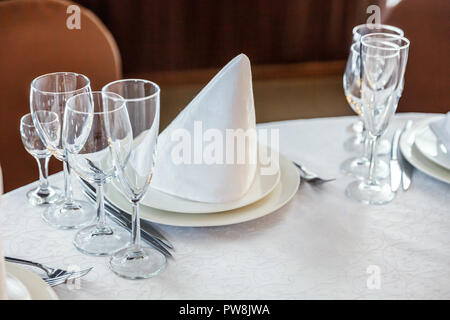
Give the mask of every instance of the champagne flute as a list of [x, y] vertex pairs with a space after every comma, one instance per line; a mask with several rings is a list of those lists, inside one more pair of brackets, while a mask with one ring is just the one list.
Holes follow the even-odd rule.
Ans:
[[[361, 65], [359, 49], [360, 47], [359, 43], [353, 43], [350, 52], [343, 78], [343, 82], [344, 92], [347, 100], [352, 109], [362, 118], [361, 91], [361, 86], [362, 82], [361, 77]], [[351, 157], [343, 162], [340, 167], [341, 172], [362, 179], [366, 176], [369, 169], [369, 154], [368, 141], [366, 138], [366, 131], [365, 128], [362, 132], [364, 147], [361, 155], [356, 157]], [[385, 161], [377, 158], [377, 164], [375, 173], [374, 173], [377, 178], [386, 178], [389, 174], [389, 168]]]
[[[65, 195], [64, 202], [60, 205], [53, 205], [43, 212], [42, 217], [49, 225], [61, 229], [68, 229], [79, 228], [88, 224], [95, 218], [95, 211], [90, 204], [85, 201], [78, 200], [74, 200], [72, 191], [70, 167], [67, 160], [67, 152], [63, 145], [61, 137], [61, 128], [63, 125], [63, 117], [67, 99], [77, 94], [85, 92], [90, 92], [90, 80], [85, 76], [80, 74], [69, 72], [57, 72], [39, 76], [32, 81], [30, 93], [30, 107], [33, 120], [40, 138], [47, 148], [58, 160], [63, 161], [64, 175], [64, 191]], [[46, 124], [54, 112], [58, 117], [58, 126], [47, 126]]]
[[130, 157], [123, 156], [122, 150], [127, 148], [126, 143], [119, 133], [111, 126], [111, 146], [118, 171], [118, 179], [122, 191], [131, 203], [133, 208], [132, 219], [132, 234], [130, 246], [115, 253], [110, 259], [109, 265], [112, 271], [120, 276], [131, 279], [139, 279], [152, 277], [159, 273], [166, 266], [166, 259], [164, 255], [154, 249], [141, 246], [140, 233], [139, 203], [149, 186], [155, 161], [156, 145], [159, 127], [159, 98], [160, 90], [158, 85], [146, 80], [130, 79], [112, 82], [103, 87], [102, 91], [117, 93], [124, 97], [132, 127], [133, 137]]
[[390, 202], [395, 196], [388, 182], [377, 179], [374, 175], [376, 165], [377, 143], [380, 137], [385, 131], [397, 107], [403, 86], [404, 76], [409, 50], [409, 40], [400, 36], [382, 33], [373, 33], [362, 36], [360, 49], [362, 72], [363, 78], [361, 96], [364, 122], [367, 130], [371, 154], [369, 172], [367, 178], [362, 181], [355, 181], [347, 186], [346, 193], [349, 198], [368, 204], [384, 204]]
[[[128, 244], [129, 232], [122, 228], [107, 224], [104, 209], [104, 203], [103, 186], [114, 178], [116, 170], [115, 170], [109, 141], [108, 126], [121, 133], [120, 138], [131, 142], [131, 128], [124, 101], [121, 96], [113, 93], [103, 93], [98, 91], [81, 93], [68, 99], [64, 114], [63, 139], [70, 165], [77, 174], [84, 179], [96, 185], [97, 191], [97, 223], [83, 228], [77, 232], [73, 241], [76, 248], [83, 253], [98, 256], [104, 256], [109, 255]], [[122, 154], [126, 157], [130, 149], [121, 149]]]
[[[400, 28], [393, 26], [381, 24], [362, 24], [354, 27], [352, 31], [352, 45], [356, 43], [356, 51], [359, 51], [359, 46], [361, 37], [370, 33], [386, 33], [400, 36], [404, 36], [404, 32]], [[350, 152], [360, 151], [361, 152], [366, 152], [366, 158], [368, 158], [366, 136], [364, 125], [362, 118], [360, 116], [360, 120], [350, 126], [351, 130], [357, 134], [344, 142], [344, 149]], [[379, 143], [378, 154], [388, 154], [390, 150], [390, 142], [383, 138]], [[347, 63], [347, 66], [352, 58], [352, 51], [351, 49]], [[360, 178], [360, 169], [355, 169], [359, 171], [355, 174]], [[347, 95], [346, 97], [348, 101]]]
[[[34, 125], [31, 114], [29, 112], [20, 119], [20, 130], [22, 141], [27, 152], [31, 154], [36, 160], [38, 164], [39, 174], [39, 186], [27, 193], [28, 200], [33, 205], [51, 204], [59, 201], [62, 195], [60, 189], [50, 186], [48, 182], [48, 165], [51, 155], [50, 151], [45, 147], [40, 138]], [[56, 113], [50, 113], [49, 121], [43, 125], [47, 126], [59, 126], [59, 121]]]

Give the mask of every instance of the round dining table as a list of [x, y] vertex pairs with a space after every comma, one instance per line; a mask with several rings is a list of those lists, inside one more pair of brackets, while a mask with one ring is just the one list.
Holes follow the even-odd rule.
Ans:
[[[3, 242], [5, 255], [37, 261], [52, 266], [64, 268], [95, 268], [75, 285], [66, 283], [53, 288], [60, 299], [388, 299], [450, 299], [450, 185], [430, 177], [414, 168], [411, 187], [407, 191], [399, 190], [393, 201], [385, 205], [373, 206], [354, 202], [345, 196], [345, 187], [355, 179], [340, 173], [339, 166], [344, 160], [355, 155], [344, 150], [343, 143], [352, 134], [348, 129], [357, 117], [334, 117], [329, 118], [302, 119], [258, 124], [259, 128], [279, 129], [279, 151], [290, 159], [325, 177], [334, 177], [335, 181], [314, 185], [302, 180], [296, 194], [284, 207], [261, 218], [234, 225], [211, 227], [178, 227], [163, 225], [155, 225], [174, 246], [173, 258], [169, 258], [166, 268], [154, 278], [143, 280], [129, 280], [118, 277], [108, 269], [108, 258], [83, 255], [73, 246], [72, 240], [76, 231], [57, 230], [41, 221], [42, 208], [32, 206], [26, 199], [26, 194], [37, 182], [22, 187], [2, 195], [0, 232]], [[408, 119], [416, 121], [437, 114], [405, 113], [393, 116], [385, 137], [390, 140], [396, 128], [401, 128]], [[62, 188], [63, 176], [61, 172], [50, 177], [51, 184]], [[74, 182], [76, 196], [82, 197], [80, 182]], [[388, 162], [390, 156], [382, 156]]]

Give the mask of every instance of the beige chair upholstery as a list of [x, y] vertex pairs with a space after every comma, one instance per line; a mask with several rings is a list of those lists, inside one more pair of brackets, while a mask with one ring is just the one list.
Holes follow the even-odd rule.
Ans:
[[[1, 121], [0, 130], [0, 160], [3, 166], [5, 192], [38, 179], [38, 173], [35, 161], [24, 149], [19, 135], [19, 122], [22, 115], [29, 112], [29, 89], [31, 80], [41, 74], [58, 71], [71, 71], [84, 74], [90, 78], [93, 89], [98, 89], [108, 82], [121, 78], [121, 64], [119, 51], [113, 37], [100, 20], [90, 11], [81, 7], [80, 25], [81, 29], [69, 30], [65, 21], [72, 15], [67, 12], [67, 7], [75, 3], [66, 1], [54, 0], [13, 0], [0, 2], [0, 89], [0, 117]], [[51, 160], [51, 173], [61, 167], [59, 161]]]

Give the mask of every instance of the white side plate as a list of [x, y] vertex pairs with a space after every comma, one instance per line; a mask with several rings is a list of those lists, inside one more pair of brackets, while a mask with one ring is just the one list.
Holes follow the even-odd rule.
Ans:
[[419, 151], [414, 142], [416, 137], [416, 134], [431, 122], [436, 120], [439, 118], [434, 117], [425, 119], [415, 122], [409, 130], [405, 131], [400, 140], [400, 149], [405, 159], [415, 167], [426, 174], [443, 182], [450, 183], [450, 170], [448, 170], [443, 167], [436, 164], [428, 159]]
[[[280, 155], [280, 180], [272, 192], [262, 199], [250, 205], [236, 209], [217, 213], [193, 214], [180, 213], [160, 210], [144, 206], [141, 206], [141, 218], [153, 222], [162, 224], [175, 226], [196, 227], [221, 226], [235, 224], [259, 218], [271, 213], [285, 205], [297, 192], [300, 181], [299, 173], [291, 161]], [[129, 213], [131, 212], [131, 207], [127, 200], [116, 189], [106, 187], [105, 194], [116, 206]]]
[[437, 164], [449, 170], [450, 170], [450, 150], [447, 150], [444, 145], [439, 140], [428, 125], [426, 125], [420, 130], [418, 132], [415, 139], [415, 144], [425, 157]]

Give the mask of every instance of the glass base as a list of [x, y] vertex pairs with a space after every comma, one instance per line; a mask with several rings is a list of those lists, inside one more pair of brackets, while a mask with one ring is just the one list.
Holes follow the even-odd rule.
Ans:
[[29, 201], [29, 203], [35, 206], [50, 204], [53, 204], [59, 202], [63, 199], [63, 195], [60, 189], [53, 187], [49, 186], [45, 191], [41, 190], [39, 186], [35, 189], [31, 190], [27, 193], [27, 197]]
[[367, 204], [374, 205], [380, 205], [388, 203], [394, 199], [395, 193], [392, 192], [390, 184], [383, 182], [377, 181], [371, 184], [366, 181], [354, 181], [348, 185], [345, 191], [346, 194], [350, 199]]
[[129, 279], [144, 279], [153, 277], [160, 273], [165, 268], [167, 261], [166, 257], [160, 252], [148, 247], [143, 247], [138, 250], [133, 250], [133, 247], [128, 247], [117, 252], [110, 258], [109, 265], [110, 269], [119, 276]]
[[125, 247], [129, 244], [130, 236], [129, 232], [119, 227], [114, 227], [106, 226], [101, 228], [96, 225], [91, 225], [78, 231], [74, 238], [73, 243], [78, 250], [85, 254], [97, 256], [108, 256]]
[[[361, 157], [354, 157], [346, 160], [341, 164], [340, 169], [341, 172], [347, 175], [353, 176], [359, 179], [363, 179], [367, 178], [369, 170], [370, 162], [368, 159]], [[383, 179], [389, 176], [389, 167], [387, 163], [383, 160], [377, 158], [375, 168], [374, 177], [377, 179]]]
[[[364, 149], [364, 141], [361, 136], [357, 135], [358, 136], [353, 136], [347, 139], [344, 143], [344, 150], [348, 152], [356, 152], [360, 154], [362, 154]], [[377, 155], [386, 155], [390, 153], [391, 147], [391, 143], [386, 139], [380, 139], [377, 146]]]
[[42, 213], [42, 219], [48, 224], [53, 227], [60, 229], [74, 229], [83, 227], [91, 223], [96, 217], [96, 212], [95, 208], [88, 203], [84, 201], [76, 201], [69, 205], [68, 204], [52, 205], [46, 210]]

